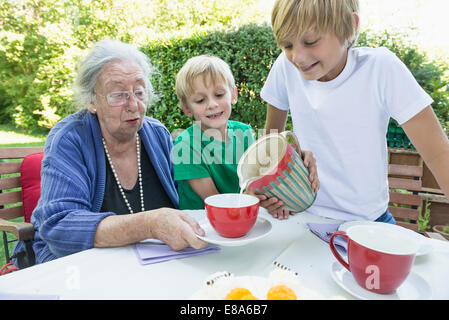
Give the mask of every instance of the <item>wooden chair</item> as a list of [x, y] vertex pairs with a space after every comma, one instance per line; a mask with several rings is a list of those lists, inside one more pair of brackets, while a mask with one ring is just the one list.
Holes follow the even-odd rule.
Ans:
[[423, 207], [423, 201], [422, 196], [418, 194], [422, 189], [423, 166], [421, 161], [421, 165], [411, 165], [389, 164], [388, 178], [390, 191], [390, 197], [389, 210], [399, 225], [417, 232], [418, 230], [418, 218]]
[[[23, 256], [17, 257], [17, 259], [25, 259], [27, 264], [34, 264], [34, 254], [31, 247], [34, 236], [34, 228], [32, 224], [28, 222], [21, 222], [9, 221], [13, 219], [24, 217], [24, 213], [22, 205], [22, 197], [20, 175], [20, 169], [24, 157], [31, 154], [43, 151], [43, 147], [19, 147], [17, 148], [0, 148], [0, 229], [3, 233], [3, 242], [6, 259], [6, 263], [9, 263], [11, 258], [8, 247], [8, 243], [14, 241], [24, 241], [27, 249]], [[8, 241], [6, 233], [10, 233], [14, 235], [16, 239]]]

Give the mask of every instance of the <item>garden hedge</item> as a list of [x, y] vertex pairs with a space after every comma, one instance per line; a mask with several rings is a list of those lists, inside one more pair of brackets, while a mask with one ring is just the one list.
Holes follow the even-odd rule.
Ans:
[[[160, 96], [149, 112], [152, 116], [161, 120], [171, 131], [180, 128], [185, 128], [190, 125], [191, 121], [183, 115], [179, 107], [174, 88], [176, 74], [189, 57], [201, 54], [211, 54], [219, 56], [230, 65], [235, 77], [239, 95], [238, 103], [234, 107], [231, 119], [251, 124], [256, 129], [263, 128], [266, 114], [266, 105], [260, 98], [260, 91], [272, 65], [281, 51], [277, 46], [270, 25], [246, 25], [233, 32], [218, 32], [200, 35], [186, 39], [174, 39], [167, 43], [162, 44], [154, 43], [141, 48], [150, 58], [159, 71], [153, 80], [154, 85]], [[445, 128], [449, 128], [449, 83], [444, 77], [448, 67], [442, 63], [434, 62], [428, 62], [425, 55], [419, 52], [417, 48], [403, 40], [405, 36], [391, 33], [373, 34], [364, 31], [360, 37], [357, 45], [374, 47], [383, 46], [388, 47], [406, 64], [422, 87], [430, 94], [435, 101], [433, 107], [441, 123]], [[392, 119], [391, 126], [396, 128], [396, 124]], [[290, 120], [286, 127], [291, 128]], [[402, 146], [411, 147], [410, 143]]]
[[238, 102], [234, 107], [230, 119], [252, 124], [254, 128], [263, 128], [265, 119], [265, 104], [260, 98], [260, 91], [265, 81], [272, 64], [280, 53], [269, 26], [246, 25], [234, 32], [217, 32], [186, 39], [177, 39], [168, 44], [151, 44], [141, 49], [150, 57], [159, 72], [154, 78], [153, 84], [160, 97], [154, 104], [149, 112], [152, 116], [162, 120], [170, 131], [179, 128], [185, 128], [191, 124], [191, 120], [185, 117], [179, 107], [174, 88], [176, 74], [186, 61], [191, 57], [202, 54], [217, 55], [229, 64], [234, 75], [238, 91]]
[[[232, 112], [231, 119], [251, 124], [256, 130], [264, 127], [266, 107], [259, 94], [273, 63], [281, 51], [277, 46], [270, 26], [266, 24], [248, 24], [230, 31], [199, 31], [186, 38], [177, 36], [162, 40], [153, 40], [140, 48], [149, 56], [157, 71], [152, 80], [158, 96], [147, 113], [163, 122], [170, 131], [186, 128], [192, 121], [185, 117], [179, 107], [174, 88], [176, 74], [189, 57], [201, 54], [211, 54], [219, 56], [229, 64], [235, 77], [239, 95], [239, 99]], [[2, 38], [0, 44], [0, 122], [13, 123], [26, 129], [40, 127], [48, 129], [59, 119], [73, 112], [71, 101], [71, 87], [77, 59], [86, 49], [82, 46], [70, 46], [66, 43], [56, 44], [37, 32], [31, 31], [23, 38], [14, 40]], [[363, 32], [360, 36], [358, 45], [375, 47], [385, 46], [391, 49], [408, 67], [421, 85], [435, 100], [433, 107], [443, 127], [448, 133], [449, 123], [449, 87], [447, 77], [448, 67], [446, 61], [431, 62], [412, 44], [406, 41], [403, 35], [387, 33], [375, 34]], [[291, 128], [290, 120], [286, 128]], [[390, 126], [396, 126], [393, 120]]]

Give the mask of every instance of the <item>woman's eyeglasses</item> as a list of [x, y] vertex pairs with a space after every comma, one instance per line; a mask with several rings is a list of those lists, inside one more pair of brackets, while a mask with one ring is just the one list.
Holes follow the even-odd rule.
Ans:
[[137, 101], [142, 102], [144, 103], [147, 97], [147, 92], [144, 90], [137, 90], [133, 92], [127, 91], [123, 91], [111, 92], [106, 95], [97, 94], [107, 98], [106, 99], [108, 103], [111, 107], [119, 107], [124, 105], [127, 104], [131, 95], [132, 94]]

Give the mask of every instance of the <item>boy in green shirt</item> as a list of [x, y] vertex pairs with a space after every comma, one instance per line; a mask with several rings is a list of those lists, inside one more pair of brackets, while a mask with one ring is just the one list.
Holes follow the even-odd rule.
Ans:
[[[211, 137], [200, 129], [200, 125], [197, 121], [177, 138], [175, 142], [175, 152], [179, 151], [180, 160], [186, 159], [185, 163], [175, 161], [175, 178], [178, 183], [178, 190], [180, 201], [180, 209], [204, 209], [204, 201], [200, 194], [206, 197], [210, 195], [221, 193], [240, 193], [239, 182], [237, 172], [238, 161], [243, 153], [254, 141], [251, 126], [235, 121], [229, 120], [227, 134], [228, 140], [224, 141]], [[198, 143], [194, 143], [195, 139]]]
[[[228, 65], [218, 57], [201, 55], [188, 60], [178, 73], [176, 79], [176, 93], [183, 112], [189, 117], [193, 117], [195, 122], [192, 126], [185, 130], [175, 139], [173, 152], [174, 170], [174, 177], [177, 181], [180, 204], [180, 209], [204, 209], [204, 199], [209, 196], [221, 193], [240, 193], [237, 171], [238, 161], [245, 151], [254, 141], [253, 132], [251, 126], [235, 121], [228, 120], [231, 114], [232, 105], [237, 102], [237, 91], [234, 78]], [[275, 198], [267, 199], [263, 196], [258, 196], [261, 201], [261, 205], [271, 212], [283, 210], [283, 203]]]

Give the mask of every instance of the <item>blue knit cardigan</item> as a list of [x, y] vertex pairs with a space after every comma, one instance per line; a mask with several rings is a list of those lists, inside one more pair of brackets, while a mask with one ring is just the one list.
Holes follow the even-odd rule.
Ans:
[[[112, 212], [99, 212], [103, 201], [106, 175], [106, 166], [100, 128], [97, 117], [86, 110], [82, 110], [65, 118], [53, 127], [46, 140], [42, 165], [41, 195], [37, 206], [33, 212], [31, 222], [36, 230], [33, 248], [36, 258], [36, 263], [40, 263], [88, 249], [93, 247], [95, 233], [98, 223], [108, 216], [116, 214]], [[166, 128], [158, 121], [150, 117], [146, 117], [139, 133], [149, 157], [165, 190], [175, 206], [180, 206], [176, 187], [173, 176], [173, 167], [171, 159], [171, 153], [173, 146], [170, 134]], [[22, 250], [24, 244], [19, 242], [14, 251]]]

